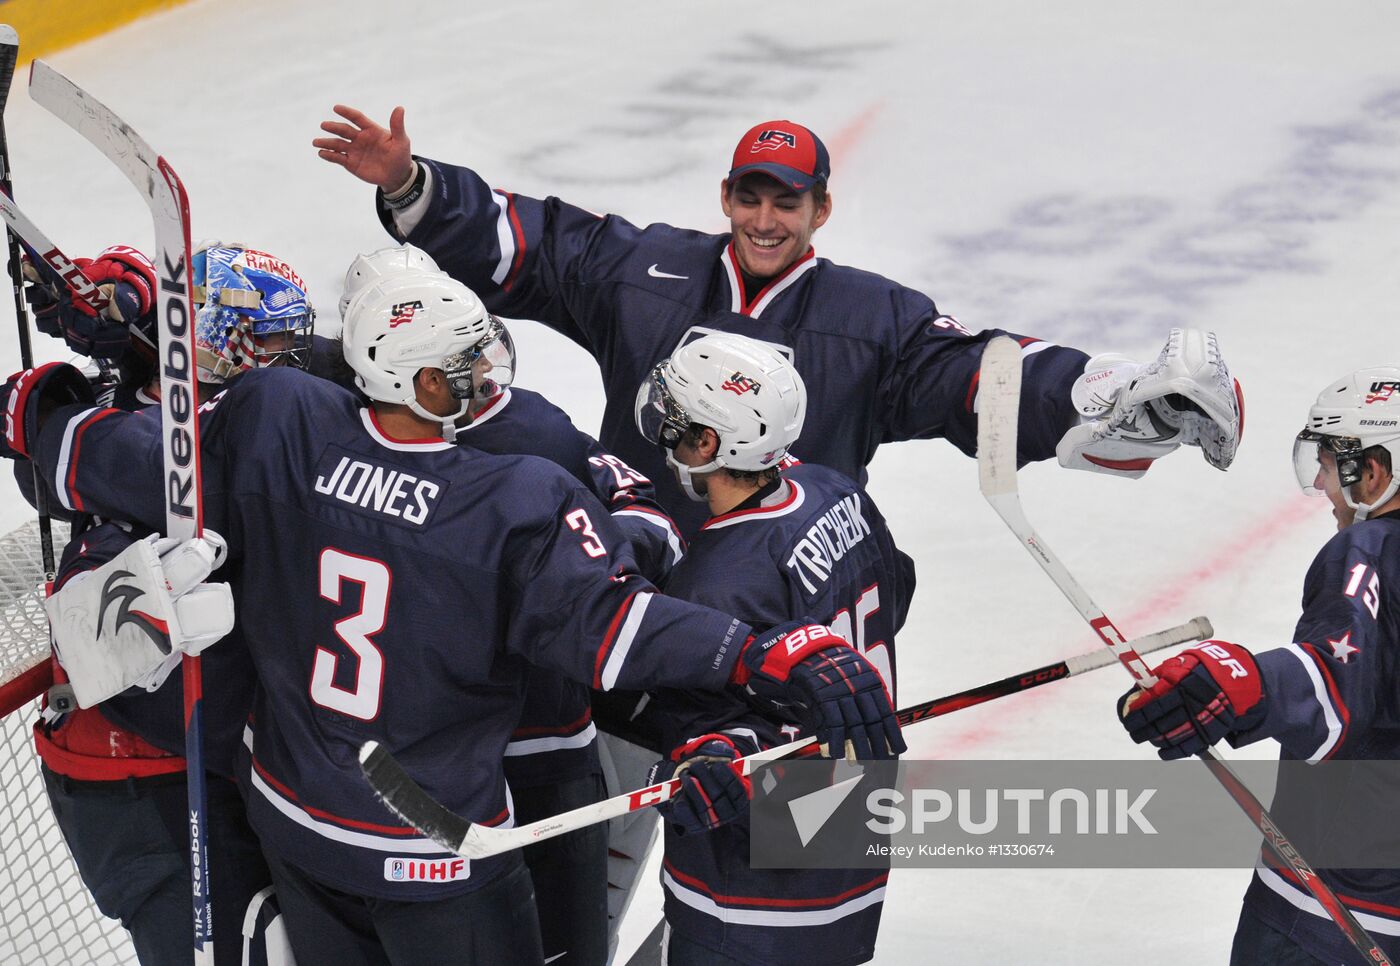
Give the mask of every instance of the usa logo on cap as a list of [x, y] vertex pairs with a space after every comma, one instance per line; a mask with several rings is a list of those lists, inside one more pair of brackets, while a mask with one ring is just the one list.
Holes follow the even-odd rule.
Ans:
[[819, 138], [808, 128], [787, 120], [772, 120], [755, 125], [741, 138], [735, 149], [728, 178], [729, 183], [753, 171], [765, 174], [798, 192], [806, 192], [818, 183], [825, 185], [829, 175], [829, 154]]

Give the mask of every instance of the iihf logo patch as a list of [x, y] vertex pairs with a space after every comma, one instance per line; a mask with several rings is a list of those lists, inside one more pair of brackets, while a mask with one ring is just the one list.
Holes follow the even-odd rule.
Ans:
[[401, 880], [405, 878], [405, 863], [400, 859], [393, 859], [391, 863], [389, 878], [392, 880]]
[[390, 328], [395, 328], [400, 325], [412, 322], [417, 310], [423, 309], [423, 303], [418, 300], [393, 305], [391, 309], [391, 317], [389, 323]]
[[797, 145], [795, 135], [787, 132], [775, 129], [768, 129], [759, 133], [757, 137], [751, 146], [750, 153], [756, 153], [766, 150], [779, 150], [785, 147], [795, 149]]
[[729, 379], [722, 383], [721, 388], [741, 396], [750, 391], [756, 395], [761, 391], [761, 385], [750, 378], [736, 371]]
[[1400, 382], [1392, 381], [1378, 381], [1372, 383], [1370, 390], [1365, 399], [1365, 404], [1388, 402], [1396, 393], [1400, 392]]

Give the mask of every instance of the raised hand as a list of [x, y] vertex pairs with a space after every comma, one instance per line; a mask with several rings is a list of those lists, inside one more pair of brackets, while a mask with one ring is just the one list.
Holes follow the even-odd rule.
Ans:
[[388, 130], [379, 125], [357, 109], [343, 105], [335, 105], [332, 110], [346, 121], [324, 121], [319, 127], [331, 137], [319, 137], [312, 141], [322, 159], [342, 167], [358, 178], [389, 193], [405, 185], [413, 175], [414, 163], [410, 151], [410, 143], [404, 127], [404, 107], [396, 107], [390, 115]]

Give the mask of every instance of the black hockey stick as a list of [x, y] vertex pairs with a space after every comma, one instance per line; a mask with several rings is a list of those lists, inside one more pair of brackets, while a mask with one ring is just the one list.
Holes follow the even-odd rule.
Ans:
[[[14, 28], [8, 25], [0, 25], [0, 190], [7, 199], [12, 198], [11, 165], [3, 113], [7, 104], [17, 60], [19, 39]], [[16, 312], [21, 364], [22, 369], [32, 368], [34, 363], [28, 315], [24, 302], [20, 247], [15, 231], [7, 227], [9, 270]], [[47, 494], [38, 467], [35, 463], [32, 467], [36, 507], [38, 515], [41, 558], [46, 586], [53, 584], [56, 568], [52, 532], [52, 522]]]
[[[1016, 449], [1022, 371], [1020, 346], [1009, 337], [997, 337], [984, 348], [979, 385], [978, 455], [980, 488], [983, 495], [1031, 555], [1144, 690], [1156, 684], [1158, 679], [1149, 671], [1133, 641], [1128, 641], [1033, 529], [1020, 504], [1017, 482]], [[1213, 748], [1208, 747], [1199, 756], [1258, 829], [1272, 852], [1289, 867], [1367, 961], [1388, 966], [1391, 962], [1346, 907], [1296, 851], [1258, 800]]]
[[[127, 177], [150, 208], [155, 236], [154, 262], [160, 277], [157, 288], [163, 463], [165, 481], [165, 535], [183, 539], [199, 536], [202, 530], [202, 488], [197, 410], [199, 405], [192, 298], [189, 206], [184, 186], [171, 165], [110, 109], [48, 65], [36, 60], [31, 67], [30, 97], [82, 135]], [[203, 761], [202, 674], [200, 658], [186, 654], [182, 660], [185, 714], [185, 750], [189, 808], [194, 935], [193, 950], [196, 963], [213, 965], [213, 923], [210, 893], [206, 776]]]
[[[486, 858], [632, 812], [658, 805], [674, 797], [681, 788], [681, 779], [673, 779], [515, 828], [495, 828], [478, 824], [449, 810], [418, 785], [383, 746], [371, 740], [362, 745], [359, 756], [366, 779], [391, 812], [447, 850], [473, 859]], [[901, 727], [1028, 690], [1113, 663], [1113, 657], [1097, 650], [897, 711]], [[1133, 642], [1146, 652], [1207, 637], [1214, 632], [1207, 618], [1198, 617], [1187, 623], [1149, 635]], [[731, 767], [744, 776], [759, 766], [797, 753], [815, 744], [815, 737], [808, 737], [734, 760]]]

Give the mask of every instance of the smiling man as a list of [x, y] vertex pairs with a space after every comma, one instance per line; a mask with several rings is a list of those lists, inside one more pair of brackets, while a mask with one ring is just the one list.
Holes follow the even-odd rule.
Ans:
[[[401, 107], [393, 110], [387, 130], [353, 108], [338, 106], [314, 143], [322, 158], [379, 187], [378, 215], [391, 234], [425, 249], [446, 272], [471, 286], [497, 314], [540, 321], [579, 343], [595, 357], [602, 372], [607, 402], [599, 437], [605, 446], [656, 482], [659, 501], [690, 536], [706, 519], [704, 507], [687, 499], [655, 452], [632, 429], [632, 397], [657, 363], [706, 333], [729, 332], [765, 341], [789, 358], [808, 386], [813, 405], [793, 452], [864, 483], [866, 466], [882, 442], [943, 437], [970, 455], [975, 449], [977, 378], [983, 345], [1000, 330], [972, 334], [925, 295], [882, 277], [816, 257], [811, 240], [832, 214], [829, 154], [816, 133], [790, 120], [763, 121], [739, 138], [719, 194], [731, 231], [717, 236], [656, 223], [642, 229], [615, 215], [601, 216], [553, 197], [541, 200], [492, 188], [471, 169], [412, 156]], [[1117, 355], [1090, 359], [1080, 351], [1022, 335], [1024, 375], [1019, 457], [1025, 462], [1058, 456], [1062, 465], [1140, 477], [1153, 460], [1185, 444], [1201, 446], [1209, 462], [1223, 469], [1233, 457], [1241, 422], [1237, 393], [1212, 335], [1178, 329], [1157, 361], [1141, 367]]]

